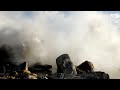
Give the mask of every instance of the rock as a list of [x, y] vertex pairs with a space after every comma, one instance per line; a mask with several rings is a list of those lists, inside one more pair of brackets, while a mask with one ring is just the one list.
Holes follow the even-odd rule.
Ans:
[[31, 70], [42, 71], [48, 70], [52, 68], [52, 65], [46, 65], [48, 64], [43, 65], [39, 64], [36, 64], [32, 66], [31, 69]]
[[38, 78], [33, 75], [29, 75], [28, 78], [25, 79], [36, 79]]
[[83, 72], [93, 72], [94, 68], [93, 64], [91, 62], [87, 61], [84, 62], [78, 66], [76, 68], [77, 73], [80, 74]]
[[49, 80], [50, 79], [64, 79], [64, 73], [55, 73], [47, 76]]
[[18, 73], [16, 71], [14, 71], [10, 73], [9, 76], [16, 76], [14, 77], [18, 76]]
[[71, 62], [70, 58], [68, 54], [64, 54], [60, 56], [56, 59], [57, 69], [57, 73], [71, 74], [76, 74], [76, 71], [74, 66], [73, 65], [72, 60]]
[[62, 73], [56, 73], [48, 76], [48, 79], [109, 79], [109, 75], [103, 72], [91, 72], [87, 73], [85, 72], [81, 74], [76, 75], [78, 74], [71, 75]]
[[38, 79], [48, 79], [47, 75], [48, 77], [48, 74], [44, 74], [40, 73], [42, 74], [39, 73], [38, 75]]
[[26, 79], [38, 79], [37, 76], [38, 75], [34, 73], [30, 73]]
[[45, 65], [36, 64], [32, 66], [28, 69], [32, 72], [34, 73], [38, 73], [49, 74], [53, 73], [52, 72], [50, 69], [53, 67], [50, 65], [45, 64]]
[[32, 74], [31, 73], [31, 72], [27, 70], [23, 70], [23, 74], [28, 75]]
[[108, 74], [104, 72], [98, 71], [97, 72], [93, 72], [87, 73], [86, 72], [82, 74], [81, 75], [83, 79], [109, 79], [110, 78]]
[[19, 73], [19, 74], [18, 78], [21, 79], [37, 79], [37, 74], [33, 73], [28, 72], [30, 71], [24, 71], [26, 72]]
[[14, 71], [20, 72], [23, 71], [28, 71], [28, 66], [26, 62], [23, 63], [16, 67]]

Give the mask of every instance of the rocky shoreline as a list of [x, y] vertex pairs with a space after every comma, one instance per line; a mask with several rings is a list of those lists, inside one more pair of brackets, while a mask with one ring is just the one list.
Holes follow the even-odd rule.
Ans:
[[36, 64], [30, 67], [29, 68], [27, 62], [23, 62], [23, 63], [17, 66], [13, 64], [9, 63], [5, 63], [0, 65], [0, 79], [110, 79], [109, 75], [106, 73], [102, 71], [94, 71], [94, 66], [91, 62], [86, 60], [86, 61], [82, 63], [78, 66], [74, 66], [74, 65], [70, 58], [68, 54], [64, 54], [60, 56], [56, 59], [57, 70], [56, 73], [52, 73], [51, 68], [52, 70], [52, 65], [49, 65], [45, 64], [47, 65]]

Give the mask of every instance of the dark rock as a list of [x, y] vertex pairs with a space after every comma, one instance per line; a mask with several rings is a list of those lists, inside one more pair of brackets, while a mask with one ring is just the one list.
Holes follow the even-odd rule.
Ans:
[[76, 71], [74, 66], [73, 65], [72, 60], [71, 62], [70, 58], [68, 54], [64, 54], [60, 56], [56, 59], [57, 69], [57, 73], [71, 74], [76, 74]]
[[83, 79], [109, 79], [110, 78], [108, 74], [104, 72], [98, 71], [97, 72], [93, 72], [87, 73], [86, 72], [82, 74], [81, 75]]
[[64, 79], [64, 73], [57, 73], [49, 75], [46, 77], [49, 79]]
[[26, 62], [23, 63], [16, 67], [14, 71], [20, 72], [26, 70], [27, 71], [28, 70], [28, 66]]
[[37, 79], [37, 74], [33, 73], [29, 72], [31, 71], [25, 70], [24, 71], [18, 74], [17, 79]]
[[38, 75], [37, 73], [37, 78], [40, 79], [48, 79], [47, 75], [48, 77], [48, 74], [44, 74], [40, 73]]
[[17, 77], [18, 75], [19, 74], [15, 71], [14, 71], [10, 73], [9, 76], [13, 76]]
[[36, 64], [32, 66], [28, 69], [31, 71], [34, 72], [48, 72], [46, 71], [51, 72], [49, 69], [53, 68], [51, 67], [53, 66], [49, 65], [45, 64], [45, 65]]
[[60, 73], [56, 73], [48, 76], [48, 79], [109, 79], [109, 75], [103, 72], [90, 72], [88, 73], [84, 72], [84, 73], [77, 75], [78, 74], [74, 75], [76, 74], [72, 75]]
[[8, 63], [9, 64], [6, 64], [4, 65], [7, 73], [9, 73], [13, 71], [14, 71], [14, 70], [16, 66], [16, 65]]
[[94, 68], [93, 64], [91, 62], [87, 61], [84, 62], [78, 66], [76, 68], [77, 73], [80, 74], [83, 72], [93, 72]]
[[5, 64], [1, 64], [0, 67], [0, 73], [7, 72], [5, 73], [9, 73], [13, 71], [14, 71], [14, 70], [16, 66], [16, 65], [9, 63], [3, 63]]

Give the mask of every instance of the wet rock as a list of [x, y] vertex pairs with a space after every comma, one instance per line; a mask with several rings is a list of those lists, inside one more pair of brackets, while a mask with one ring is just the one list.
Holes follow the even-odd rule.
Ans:
[[48, 74], [44, 74], [40, 73], [38, 75], [38, 79], [48, 79], [48, 76], [47, 78]]
[[26, 62], [23, 63], [16, 67], [14, 71], [20, 72], [23, 71], [28, 71], [28, 66]]
[[47, 76], [49, 80], [50, 79], [64, 79], [64, 73], [55, 73]]
[[13, 73], [10, 74], [14, 76], [15, 76], [15, 72], [14, 74], [15, 71], [16, 72], [18, 73], [17, 78], [20, 79], [37, 79], [37, 74], [32, 73], [28, 70], [28, 66], [26, 62], [25, 62], [21, 64], [14, 69], [14, 71]]
[[5, 79], [16, 79], [15, 76], [7, 76], [5, 77], [3, 78]]
[[33, 75], [29, 75], [28, 78], [25, 79], [37, 79], [37, 77]]
[[93, 64], [89, 61], [86, 61], [84, 62], [78, 66], [76, 68], [77, 73], [80, 74], [83, 72], [93, 72], [94, 68]]
[[110, 78], [108, 74], [103, 72], [91, 72], [87, 73], [85, 72], [81, 74], [76, 74], [72, 75], [61, 73], [56, 73], [48, 76], [48, 79], [109, 79]]
[[33, 73], [28, 73], [30, 74], [26, 73], [22, 73], [24, 74], [24, 77], [21, 79], [38, 79], [37, 76], [37, 74]]
[[52, 68], [52, 65], [46, 65], [48, 64], [43, 65], [39, 64], [37, 64], [33, 65], [31, 68], [30, 66], [30, 71], [37, 71], [35, 72], [40, 71], [46, 71]]
[[16, 66], [13, 64], [5, 63], [7, 64], [1, 64], [0, 67], [0, 73], [11, 73], [13, 70], [14, 72], [14, 70]]
[[50, 69], [53, 67], [50, 65], [44, 64], [46, 65], [36, 64], [32, 66], [28, 69], [33, 73], [36, 73], [37, 74], [39, 79], [41, 79], [42, 78], [43, 80], [42, 76], [45, 76], [47, 74], [51, 74], [52, 72]]
[[19, 74], [19, 78], [22, 79], [37, 79], [37, 74], [33, 73], [32, 73], [28, 70], [24, 70], [20, 73]]
[[13, 76], [17, 77], [18, 75], [19, 74], [15, 71], [14, 71], [10, 73], [9, 76]]
[[74, 66], [73, 65], [72, 60], [71, 62], [70, 58], [68, 54], [64, 54], [60, 56], [56, 59], [57, 69], [57, 73], [71, 74], [76, 74], [76, 71]]
[[108, 74], [104, 72], [98, 71], [97, 72], [93, 72], [87, 73], [86, 72], [82, 74], [81, 75], [83, 79], [109, 79], [110, 78]]

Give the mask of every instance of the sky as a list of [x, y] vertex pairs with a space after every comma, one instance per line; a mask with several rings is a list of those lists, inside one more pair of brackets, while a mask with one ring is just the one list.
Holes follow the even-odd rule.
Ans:
[[112, 14], [119, 13], [120, 13], [120, 11], [103, 11], [103, 12], [111, 14], [112, 12]]
[[[99, 11], [97, 12], [102, 12], [106, 14], [120, 14], [120, 11]], [[24, 11], [25, 13], [24, 12], [25, 16], [30, 17], [34, 14], [31, 12], [35, 12], [33, 11]], [[63, 11], [65, 16], [71, 15], [69, 14], [72, 12], [68, 11]]]

